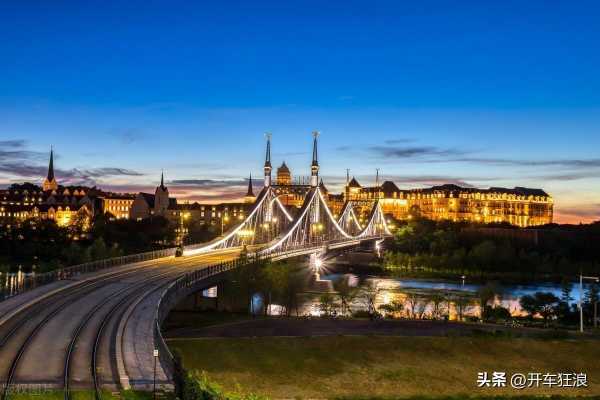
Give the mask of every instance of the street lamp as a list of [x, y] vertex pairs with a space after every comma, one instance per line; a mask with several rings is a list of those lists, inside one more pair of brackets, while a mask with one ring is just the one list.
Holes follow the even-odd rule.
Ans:
[[[600, 282], [600, 277], [584, 276], [580, 273], [580, 294], [579, 301], [580, 323], [580, 333], [584, 333], [583, 318], [583, 309], [582, 305], [583, 301], [583, 280], [589, 280], [593, 281], [597, 283]], [[594, 315], [594, 320], [595, 322], [596, 315]]]
[[154, 362], [153, 381], [153, 399], [155, 400], [156, 398], [156, 378], [157, 360], [159, 355], [159, 351], [158, 349], [154, 349], [153, 354]]
[[179, 244], [183, 246], [185, 234], [185, 220], [186, 220], [190, 217], [190, 213], [188, 212], [183, 212], [181, 213], [180, 214], [180, 225], [179, 240]]
[[224, 223], [228, 222], [229, 220], [229, 218], [227, 214], [225, 214], [221, 219], [221, 236], [223, 236], [224, 232]]

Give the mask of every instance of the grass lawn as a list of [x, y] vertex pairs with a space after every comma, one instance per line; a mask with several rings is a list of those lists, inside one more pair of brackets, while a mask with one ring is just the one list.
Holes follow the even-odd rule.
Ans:
[[[574, 396], [600, 394], [600, 342], [595, 340], [578, 341], [481, 337], [406, 337], [339, 336], [335, 337], [289, 338], [243, 338], [177, 339], [169, 341], [170, 346], [181, 353], [185, 368], [207, 371], [209, 377], [230, 391], [251, 392], [268, 396], [274, 399], [289, 398], [330, 398], [345, 397], [355, 399], [391, 398], [417, 396], [472, 395], [523, 395], [546, 394]], [[476, 384], [477, 372], [503, 371], [507, 373], [530, 373], [587, 372], [589, 388], [585, 389], [561, 388], [525, 389], [521, 391], [507, 388], [488, 388], [478, 389]]]

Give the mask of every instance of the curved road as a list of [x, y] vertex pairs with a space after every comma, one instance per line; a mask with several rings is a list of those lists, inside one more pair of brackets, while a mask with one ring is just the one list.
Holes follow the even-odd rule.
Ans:
[[[235, 259], [239, 256], [239, 251], [231, 250], [222, 252], [188, 257], [159, 259], [110, 269], [98, 273], [83, 275], [70, 282], [63, 281], [42, 287], [0, 303], [0, 399], [9, 398], [9, 389], [21, 384], [33, 387], [76, 389], [93, 387], [95, 382], [104, 389], [116, 390], [119, 383], [128, 382], [135, 388], [149, 388], [152, 384], [154, 369], [152, 352], [155, 347], [153, 333], [154, 315], [162, 290], [171, 282], [185, 273], [210, 265]], [[51, 291], [55, 286], [64, 288], [33, 304], [29, 304], [29, 300]], [[157, 378], [159, 385], [169, 383], [159, 364]], [[125, 371], [118, 368], [120, 358]], [[20, 307], [24, 307], [21, 311], [11, 316]]]

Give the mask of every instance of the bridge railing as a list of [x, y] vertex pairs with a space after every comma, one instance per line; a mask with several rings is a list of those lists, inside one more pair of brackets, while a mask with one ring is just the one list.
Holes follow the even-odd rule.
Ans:
[[238, 259], [213, 265], [187, 273], [171, 283], [163, 292], [155, 313], [154, 336], [154, 342], [159, 352], [159, 360], [165, 372], [169, 378], [173, 378], [174, 368], [174, 358], [161, 333], [160, 327], [169, 313], [181, 299], [196, 291], [199, 283], [209, 278], [247, 264], [251, 262], [259, 261], [258, 257], [251, 256], [244, 260]]
[[[309, 248], [301, 245], [283, 250], [270, 252], [266, 257], [261, 257], [255, 253], [243, 259], [238, 259], [213, 265], [187, 273], [171, 283], [163, 292], [155, 313], [155, 319], [153, 336], [155, 345], [159, 351], [159, 360], [165, 372], [170, 379], [175, 371], [174, 358], [162, 335], [160, 327], [170, 312], [181, 299], [189, 295], [198, 289], [198, 284], [203, 281], [209, 278], [247, 264], [253, 262], [264, 260], [276, 260], [282, 258], [282, 256], [294, 256], [297, 252], [299, 256], [309, 251], [313, 251], [344, 242], [348, 242], [348, 240], [337, 240], [335, 241], [325, 241], [312, 243]], [[352, 246], [356, 246], [360, 244], [361, 240], [352, 241]], [[369, 240], [374, 238], [368, 238], [363, 240]]]
[[71, 279], [85, 273], [95, 272], [109, 268], [167, 257], [174, 256], [177, 248], [166, 249], [112, 258], [93, 261], [44, 273], [33, 273], [25, 274], [19, 273], [8, 275], [0, 280], [0, 301], [31, 290], [43, 285], [62, 280]]

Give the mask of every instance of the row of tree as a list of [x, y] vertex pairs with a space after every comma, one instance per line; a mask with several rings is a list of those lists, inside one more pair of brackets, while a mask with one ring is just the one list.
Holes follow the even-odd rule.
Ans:
[[[240, 268], [229, 272], [226, 280], [228, 284], [227, 288], [232, 304], [237, 299], [242, 299], [244, 308], [253, 314], [262, 313], [266, 314], [272, 304], [277, 304], [282, 307], [281, 311], [282, 315], [290, 316], [294, 312], [298, 316], [299, 295], [306, 287], [307, 281], [306, 270], [300, 262], [292, 260], [274, 263], [267, 260], [255, 260]], [[260, 297], [263, 303], [260, 309], [254, 304], [256, 296]]]
[[73, 226], [60, 227], [52, 220], [31, 219], [18, 223], [0, 225], [0, 270], [15, 271], [20, 267], [25, 271], [35, 270], [41, 272], [100, 259], [153, 250], [174, 245], [176, 227], [163, 217], [154, 217], [140, 221], [128, 220], [112, 220], [105, 215], [95, 217], [85, 235], [75, 233]]
[[[527, 313], [530, 318], [538, 316], [543, 318], [545, 326], [551, 321], [555, 321], [563, 325], [576, 325], [580, 321], [580, 316], [578, 304], [573, 303], [574, 299], [571, 295], [572, 285], [569, 281], [564, 280], [562, 284], [561, 296], [559, 297], [550, 292], [537, 292], [532, 295], [525, 295], [520, 298], [520, 303], [521, 309]], [[600, 285], [593, 283], [586, 288], [583, 298], [582, 305], [582, 309], [583, 319], [585, 323], [597, 327], [598, 321], [598, 304], [600, 301]]]
[[[479, 276], [483, 279], [493, 276], [512, 276], [530, 279], [553, 276], [572, 276], [581, 272], [600, 275], [600, 248], [588, 245], [599, 238], [594, 230], [589, 229], [560, 235], [552, 230], [547, 231], [548, 240], [529, 241], [471, 233], [473, 225], [464, 222], [436, 221], [419, 218], [399, 225], [391, 245], [384, 257], [384, 266], [390, 271], [399, 275], [438, 274], [466, 274], [472, 276]], [[584, 249], [580, 242], [588, 243]]]

